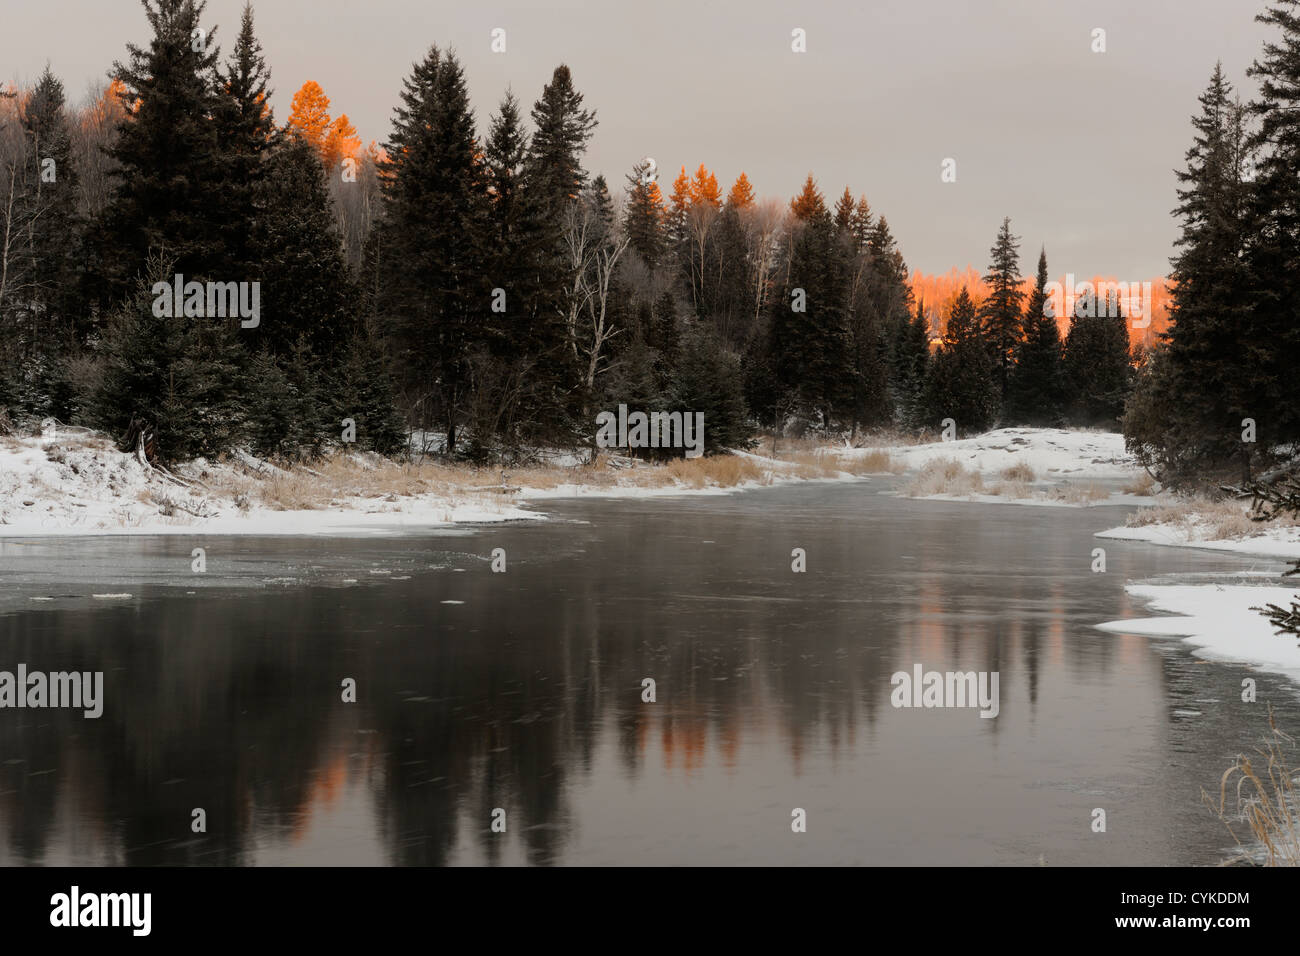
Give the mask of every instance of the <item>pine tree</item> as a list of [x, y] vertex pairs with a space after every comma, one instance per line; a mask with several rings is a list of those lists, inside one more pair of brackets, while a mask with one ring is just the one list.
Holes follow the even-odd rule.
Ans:
[[497, 390], [490, 402], [494, 419], [516, 423], [511, 434], [499, 436], [510, 449], [525, 440], [561, 440], [567, 427], [564, 392], [566, 382], [565, 329], [554, 301], [554, 283], [550, 280], [552, 236], [548, 230], [548, 219], [535, 194], [525, 186], [524, 167], [528, 144], [516, 99], [508, 92], [491, 124], [484, 151], [490, 205], [489, 218], [491, 236], [486, 259], [486, 273], [494, 289], [500, 289], [503, 311], [489, 310], [480, 330], [497, 368], [479, 376], [479, 384]]
[[1271, 0], [1270, 6], [1255, 21], [1279, 29], [1281, 38], [1264, 43], [1263, 55], [1247, 72], [1260, 81], [1259, 97], [1249, 105], [1258, 125], [1247, 145], [1260, 156], [1254, 180], [1247, 229], [1251, 238], [1247, 260], [1252, 271], [1254, 300], [1248, 327], [1237, 330], [1247, 355], [1240, 392], [1247, 416], [1256, 419], [1258, 450], [1300, 440], [1300, 377], [1295, 374], [1294, 357], [1300, 349], [1300, 174], [1300, 15], [1300, 0]]
[[752, 432], [746, 410], [740, 361], [704, 323], [692, 323], [684, 337], [679, 360], [673, 367], [667, 405], [674, 411], [681, 411], [684, 415], [703, 414], [704, 428], [703, 443], [705, 453], [713, 453], [733, 448], [743, 449], [749, 447]]
[[836, 228], [824, 204], [818, 209], [810, 194], [811, 218], [803, 222], [792, 238], [789, 273], [779, 295], [773, 301], [768, 348], [775, 377], [781, 391], [793, 397], [798, 411], [820, 427], [827, 427], [851, 414], [856, 384], [852, 355], [852, 344], [845, 307], [849, 277], [842, 244], [838, 240]]
[[383, 225], [384, 271], [380, 308], [400, 366], [407, 373], [403, 387], [415, 420], [423, 426], [438, 421], [446, 429], [448, 454], [454, 454], [468, 386], [470, 357], [479, 345], [480, 317], [489, 304], [490, 292], [484, 281], [485, 238], [489, 230], [486, 183], [462, 69], [455, 56], [433, 49], [405, 81], [384, 166], [385, 219]]
[[544, 87], [541, 98], [535, 103], [531, 115], [535, 130], [531, 141], [526, 168], [531, 187], [549, 215], [558, 222], [568, 204], [579, 196], [588, 179], [582, 165], [582, 156], [597, 124], [595, 113], [582, 108], [583, 96], [574, 89], [570, 67], [562, 64], [554, 69], [551, 81]]
[[627, 177], [624, 227], [630, 239], [630, 244], [646, 265], [652, 269], [657, 266], [663, 254], [665, 218], [663, 198], [656, 182], [648, 178], [650, 169], [649, 161], [643, 161], [636, 165]]
[[295, 133], [288, 134], [266, 158], [266, 174], [256, 196], [259, 213], [252, 243], [259, 253], [254, 275], [261, 281], [262, 319], [258, 327], [244, 333], [249, 347], [265, 348], [283, 360], [303, 345], [322, 361], [334, 362], [341, 347], [357, 334], [355, 303], [358, 295], [348, 274], [322, 168], [310, 143]]
[[847, 235], [852, 235], [852, 231], [856, 212], [856, 205], [850, 189], [847, 185], [836, 203], [834, 211], [834, 220], [837, 228]]
[[742, 212], [753, 207], [756, 201], [754, 190], [745, 172], [741, 171], [728, 194], [726, 204], [738, 212]]
[[1025, 314], [1025, 337], [1017, 346], [1015, 364], [1010, 373], [1004, 414], [1009, 423], [1054, 426], [1061, 424], [1065, 405], [1065, 383], [1062, 362], [1062, 345], [1057, 321], [1047, 294], [1048, 269], [1045, 250], [1040, 251], [1036, 285], [1029, 298]]
[[899, 424], [909, 428], [917, 428], [924, 425], [922, 399], [930, 362], [930, 344], [929, 329], [923, 301], [918, 301], [914, 316], [906, 325], [904, 333], [896, 344], [892, 354], [891, 373], [896, 414]]
[[976, 433], [987, 429], [995, 421], [998, 409], [997, 370], [974, 304], [964, 285], [951, 306], [944, 339], [931, 362], [922, 400], [926, 426], [939, 428], [943, 419], [951, 417], [962, 434]]
[[795, 218], [801, 222], [811, 221], [823, 215], [828, 215], [823, 197], [811, 173], [809, 173], [799, 195], [791, 201], [790, 208]]
[[1020, 288], [1018, 248], [1018, 238], [1011, 234], [1009, 218], [1005, 218], [990, 252], [990, 264], [987, 274], [983, 278], [990, 292], [979, 310], [985, 330], [985, 336], [993, 351], [998, 369], [1000, 394], [1000, 401], [1005, 399], [1009, 374], [1017, 344], [1022, 339], [1022, 311], [1023, 293]]
[[220, 454], [241, 441], [248, 429], [243, 370], [246, 354], [235, 339], [229, 323], [218, 319], [155, 315], [155, 282], [170, 287], [177, 267], [174, 262], [153, 256], [131, 294], [111, 316], [100, 347], [104, 363], [103, 379], [92, 399], [90, 421], [114, 436], [125, 448], [133, 447], [139, 437], [155, 449], [156, 457], [167, 462]]
[[[1251, 251], [1259, 242], [1270, 242], [1251, 202], [1251, 186], [1243, 173], [1248, 154], [1244, 117], [1218, 64], [1207, 88], [1198, 99], [1202, 110], [1193, 120], [1194, 140], [1186, 155], [1186, 169], [1179, 172], [1179, 205], [1174, 213], [1182, 223], [1172, 270], [1171, 324], [1158, 350], [1165, 353], [1138, 382], [1141, 393], [1124, 419], [1125, 441], [1138, 458], [1167, 484], [1195, 483], [1203, 477], [1212, 487], [1236, 469], [1248, 480], [1254, 451], [1273, 442], [1282, 434], [1277, 414], [1259, 415], [1260, 407], [1275, 408], [1284, 385], [1270, 354], [1282, 345], [1267, 313], [1281, 306], [1252, 273]], [[1250, 416], [1265, 426], [1258, 444], [1240, 442], [1241, 420]]]
[[268, 87], [270, 75], [254, 30], [252, 7], [246, 3], [242, 14], [240, 32], [228, 63], [219, 76], [221, 94], [216, 117], [218, 146], [221, 158], [227, 165], [228, 192], [224, 198], [226, 213], [222, 239], [233, 276], [248, 277], [255, 272], [260, 253], [253, 248], [250, 234], [264, 169], [263, 160], [276, 134], [269, 102], [271, 91]]
[[1108, 297], [1098, 303], [1095, 296], [1086, 296], [1078, 302], [1065, 340], [1063, 366], [1070, 401], [1068, 411], [1071, 422], [1081, 425], [1115, 427], [1119, 422], [1132, 382], [1127, 318], [1122, 314], [1117, 301]]
[[219, 52], [212, 29], [198, 35], [206, 0], [142, 0], [153, 33], [147, 49], [128, 43], [128, 61], [114, 64], [114, 76], [122, 81], [125, 116], [110, 154], [116, 162], [117, 190], [104, 218], [99, 262], [105, 274], [99, 288], [104, 302], [111, 302], [132, 287], [152, 250], [162, 251], [175, 262], [177, 271], [189, 278], [208, 277], [223, 281], [233, 280], [223, 243], [228, 190], [227, 165], [220, 155], [214, 114], [220, 110], [215, 70]]

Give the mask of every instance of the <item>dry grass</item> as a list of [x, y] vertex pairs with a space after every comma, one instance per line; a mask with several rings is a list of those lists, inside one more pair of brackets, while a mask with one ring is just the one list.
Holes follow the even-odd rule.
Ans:
[[1253, 536], [1268, 528], [1300, 525], [1300, 516], [1282, 515], [1267, 523], [1255, 522], [1248, 517], [1246, 503], [1232, 499], [1211, 499], [1199, 496], [1180, 498], [1173, 503], [1142, 509], [1130, 515], [1126, 523], [1131, 527], [1141, 527], [1162, 524], [1178, 527], [1207, 540], [1221, 540]]
[[[550, 490], [568, 483], [593, 488], [621, 486], [653, 488], [679, 484], [694, 488], [725, 487], [771, 479], [759, 465], [745, 457], [726, 455], [672, 460], [662, 465], [600, 454], [593, 463], [574, 466], [531, 466], [503, 470], [499, 467], [455, 466], [433, 461], [409, 463], [339, 453], [308, 465], [279, 464], [281, 471], [258, 474], [230, 459], [199, 477], [209, 494], [232, 501], [242, 511], [253, 505], [279, 510], [316, 510], [339, 507], [345, 500], [364, 505], [366, 500], [389, 503], [427, 495], [469, 497], [493, 502], [522, 488]], [[821, 460], [810, 456], [807, 463], [799, 463], [793, 473], [803, 477], [822, 477], [835, 472]]]
[[865, 454], [844, 457], [840, 459], [840, 469], [857, 476], [886, 473], [900, 474], [906, 470], [906, 465], [902, 460], [897, 459], [888, 449], [869, 449]]
[[1086, 504], [1091, 502], [1104, 500], [1110, 497], [1112, 490], [1095, 482], [1071, 482], [1063, 485], [1056, 490], [1056, 495], [1059, 500], [1074, 504]]
[[1158, 488], [1158, 482], [1148, 473], [1143, 471], [1129, 484], [1122, 489], [1124, 493], [1133, 495], [1146, 496], [1154, 494]]
[[969, 469], [957, 460], [950, 458], [937, 458], [927, 462], [912, 479], [901, 488], [903, 494], [914, 497], [924, 497], [934, 495], [960, 496], [984, 493], [983, 477], [979, 472]]
[[1026, 484], [1032, 483], [1037, 479], [1037, 475], [1031, 466], [1024, 462], [1019, 462], [1006, 468], [1000, 473], [1000, 477], [1006, 481], [1015, 483]]
[[1015, 480], [1007, 480], [1000, 483], [988, 489], [988, 494], [1011, 499], [1031, 498], [1035, 494], [1033, 489], [1027, 482]]
[[[1300, 781], [1300, 768], [1291, 768], [1286, 751], [1295, 747], [1295, 740], [1278, 729], [1270, 705], [1269, 712], [1270, 736], [1265, 745], [1256, 748], [1253, 754], [1240, 754], [1222, 776], [1218, 803], [1202, 788], [1202, 799], [1226, 826], [1240, 852], [1227, 863], [1259, 863], [1268, 866], [1300, 866], [1300, 815], [1297, 786]], [[1246, 825], [1256, 845], [1249, 847], [1243, 844], [1234, 826]], [[1235, 795], [1234, 813], [1230, 816], [1227, 810], [1227, 796], [1230, 783]]]
[[696, 488], [709, 486], [732, 487], [747, 481], [756, 481], [763, 477], [763, 473], [754, 462], [749, 459], [730, 455], [708, 457], [673, 459], [663, 469], [672, 479]]

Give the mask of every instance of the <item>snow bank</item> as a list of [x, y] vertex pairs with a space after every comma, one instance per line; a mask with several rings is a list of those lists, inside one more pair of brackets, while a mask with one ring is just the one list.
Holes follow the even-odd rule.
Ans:
[[1273, 604], [1288, 608], [1298, 592], [1293, 588], [1270, 586], [1199, 584], [1177, 585], [1150, 585], [1130, 584], [1125, 588], [1132, 596], [1146, 601], [1151, 609], [1177, 615], [1119, 620], [1096, 625], [1101, 630], [1134, 635], [1181, 638], [1196, 648], [1196, 656], [1248, 664], [1267, 671], [1284, 674], [1293, 679], [1300, 679], [1300, 643], [1293, 637], [1276, 633], [1269, 620], [1252, 608]]
[[1206, 536], [1209, 532], [1206, 523], [1193, 519], [1177, 523], [1160, 523], [1136, 527], [1121, 526], [1097, 533], [1095, 537], [1139, 541], [1178, 547], [1191, 547], [1239, 554], [1289, 558], [1300, 558], [1300, 527], [1270, 527], [1264, 524], [1259, 532], [1249, 536], [1214, 540]]
[[[257, 495], [232, 495], [234, 474], [247, 481], [293, 481], [295, 474], [239, 451], [221, 465], [199, 459], [173, 469], [178, 477], [195, 485], [186, 488], [117, 449], [109, 439], [85, 429], [68, 429], [53, 442], [40, 438], [0, 438], [0, 536], [157, 534], [358, 536], [386, 534], [460, 524], [546, 518], [545, 513], [525, 506], [526, 501], [568, 497], [619, 497], [640, 498], [722, 494], [796, 480], [861, 480], [852, 474], [828, 472], [821, 479], [800, 477], [789, 463], [743, 454], [758, 465], [759, 477], [723, 487], [671, 480], [661, 484], [637, 484], [647, 477], [644, 464], [632, 463], [609, 484], [590, 485], [568, 481], [546, 488], [521, 487], [503, 495], [497, 487], [469, 487], [473, 475], [465, 471], [466, 487], [455, 487], [455, 478], [437, 483], [439, 490], [413, 494], [376, 492], [327, 495], [318, 508], [275, 508], [247, 500]], [[386, 463], [353, 453], [349, 458], [364, 472]], [[554, 469], [578, 463], [574, 455], [556, 452], [549, 455]], [[210, 492], [212, 486], [227, 488], [225, 492]]]
[[[1125, 451], [1123, 435], [1111, 432], [1042, 428], [1003, 428], [965, 439], [892, 448], [890, 453], [913, 470], [937, 459], [952, 458], [981, 473], [993, 475], [1018, 464], [1028, 465], [1040, 477], [1059, 477], [1120, 480], [1133, 478], [1141, 471], [1135, 460]], [[846, 450], [843, 454], [848, 455], [860, 450]]]
[[[884, 451], [911, 473], [946, 460], [954, 461], [972, 473], [978, 474], [989, 488], [1002, 486], [1003, 494], [994, 494], [982, 489], [930, 493], [906, 492], [914, 497], [935, 500], [1018, 505], [1070, 507], [1145, 503], [1152, 499], [1124, 492], [1123, 487], [1143, 474], [1134, 459], [1125, 451], [1123, 436], [1114, 432], [1027, 427], [998, 429], [971, 438], [886, 448], [834, 449], [834, 453], [846, 461]], [[1012, 468], [1033, 470], [1033, 481], [1001, 480], [1002, 473]]]

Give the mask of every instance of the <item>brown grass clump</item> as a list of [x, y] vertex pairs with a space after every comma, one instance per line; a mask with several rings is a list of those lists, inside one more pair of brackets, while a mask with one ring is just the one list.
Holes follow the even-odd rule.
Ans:
[[968, 468], [953, 458], [937, 458], [927, 462], [920, 470], [902, 489], [903, 494], [913, 497], [924, 497], [934, 495], [962, 496], [981, 493], [985, 491], [981, 474]]
[[1157, 489], [1158, 483], [1149, 473], [1143, 471], [1129, 484], [1122, 489], [1124, 493], [1133, 495], [1144, 496], [1148, 496], [1154, 494]]
[[999, 483], [988, 490], [989, 494], [1011, 499], [1020, 499], [1033, 497], [1034, 492], [1031, 486], [1024, 481], [1008, 480]]
[[1126, 523], [1131, 527], [1141, 527], [1159, 524], [1166, 524], [1181, 528], [1207, 540], [1220, 540], [1254, 536], [1268, 527], [1282, 527], [1293, 526], [1300, 522], [1296, 515], [1280, 515], [1266, 525], [1250, 520], [1244, 503], [1230, 499], [1213, 500], [1205, 497], [1194, 496], [1180, 499], [1169, 504], [1140, 509], [1129, 516]]
[[1019, 462], [1006, 468], [1001, 472], [1000, 477], [1006, 481], [1025, 484], [1033, 483], [1038, 478], [1032, 467], [1024, 462]]
[[840, 469], [859, 476], [884, 473], [899, 474], [906, 470], [905, 464], [886, 449], [869, 449], [865, 454], [843, 457], [840, 461]]
[[1110, 489], [1096, 482], [1078, 483], [1071, 482], [1064, 485], [1057, 490], [1057, 495], [1060, 499], [1069, 503], [1084, 504], [1109, 498], [1111, 493]]
[[[1202, 799], [1226, 826], [1240, 852], [1226, 863], [1258, 863], [1262, 854], [1264, 866], [1300, 866], [1300, 813], [1297, 786], [1300, 781], [1300, 768], [1291, 767], [1286, 753], [1296, 745], [1294, 739], [1277, 729], [1271, 705], [1269, 711], [1270, 736], [1264, 746], [1257, 747], [1252, 754], [1240, 754], [1222, 776], [1218, 803], [1202, 788]], [[1244, 823], [1256, 843], [1253, 847], [1244, 846], [1234, 826]], [[1231, 782], [1235, 797], [1234, 815], [1227, 813], [1227, 792]]]
[[705, 487], [711, 485], [722, 487], [733, 487], [744, 482], [759, 480], [763, 472], [749, 459], [731, 455], [718, 455], [691, 459], [684, 458], [671, 460], [664, 469], [671, 478], [692, 487]]

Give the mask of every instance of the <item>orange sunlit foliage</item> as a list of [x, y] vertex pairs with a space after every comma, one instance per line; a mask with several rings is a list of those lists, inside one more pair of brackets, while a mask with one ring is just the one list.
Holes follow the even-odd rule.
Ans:
[[674, 181], [672, 194], [670, 200], [670, 213], [673, 218], [684, 217], [686, 211], [690, 204], [691, 180], [683, 165], [678, 176]]
[[315, 149], [326, 169], [333, 169], [346, 158], [357, 158], [363, 143], [345, 113], [336, 118], [332, 120], [329, 113], [330, 100], [316, 81], [307, 81], [293, 97], [287, 127], [305, 139]]
[[329, 125], [322, 149], [322, 159], [327, 169], [332, 169], [345, 158], [356, 156], [361, 147], [361, 140], [346, 114], [342, 114]]
[[825, 204], [822, 195], [818, 189], [811, 173], [809, 173], [800, 194], [790, 201], [790, 209], [794, 216], [801, 221], [805, 221], [825, 211]]
[[330, 122], [329, 111], [330, 101], [318, 83], [308, 80], [292, 97], [288, 127], [296, 132], [320, 153], [323, 149]]
[[727, 204], [739, 212], [753, 207], [756, 199], [754, 190], [746, 174], [742, 171], [731, 188], [727, 198]]
[[693, 177], [689, 189], [690, 204], [694, 206], [707, 205], [716, 209], [721, 207], [721, 198], [716, 176], [701, 163]]
[[[963, 271], [953, 267], [947, 273], [931, 275], [914, 270], [910, 282], [915, 301], [923, 301], [933, 337], [941, 337], [951, 301], [962, 287], [966, 287], [977, 307], [988, 294], [980, 272], [968, 265]], [[1157, 342], [1159, 334], [1168, 328], [1171, 283], [1163, 276], [1151, 280], [1150, 325], [1145, 328], [1136, 327], [1132, 321], [1129, 325], [1130, 344], [1151, 346]], [[1115, 277], [1074, 275], [1075, 284], [1086, 281], [1096, 287], [1116, 281]], [[1069, 331], [1069, 315], [1063, 314], [1057, 317], [1062, 337]], [[1022, 280], [1021, 288], [1027, 298], [1033, 289], [1034, 282], [1031, 278]], [[1060, 276], [1053, 279], [1065, 286], [1068, 277]]]

